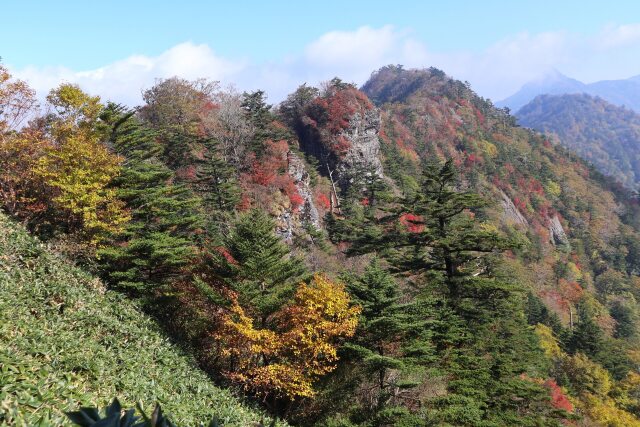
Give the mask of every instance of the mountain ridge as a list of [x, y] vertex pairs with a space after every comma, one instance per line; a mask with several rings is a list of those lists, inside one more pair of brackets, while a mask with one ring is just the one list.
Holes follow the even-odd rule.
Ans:
[[508, 107], [511, 111], [516, 112], [539, 95], [545, 94], [556, 95], [583, 93], [600, 97], [617, 106], [624, 106], [640, 112], [640, 74], [626, 79], [604, 80], [588, 83], [584, 83], [554, 70], [541, 78], [525, 84], [516, 92], [510, 96], [495, 103], [499, 107]]
[[555, 136], [558, 143], [575, 152], [586, 160], [594, 164], [600, 171], [630, 188], [635, 188], [640, 182], [640, 115], [632, 110], [614, 105], [601, 98], [585, 94], [566, 94], [564, 95], [540, 95], [519, 110], [516, 115], [520, 124]]

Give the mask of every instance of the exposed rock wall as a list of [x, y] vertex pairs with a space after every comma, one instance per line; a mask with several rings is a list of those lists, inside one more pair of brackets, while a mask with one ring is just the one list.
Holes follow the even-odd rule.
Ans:
[[305, 230], [306, 226], [310, 225], [316, 228], [320, 228], [320, 216], [314, 202], [312, 189], [310, 185], [310, 177], [303, 159], [293, 152], [289, 151], [287, 155], [288, 174], [292, 177], [295, 183], [298, 193], [303, 200], [302, 204], [294, 211], [290, 205], [282, 206], [277, 213], [276, 218], [277, 225], [276, 232], [290, 244], [294, 236], [302, 234]]
[[301, 148], [305, 153], [318, 159], [320, 167], [319, 172], [329, 178], [333, 187], [331, 198], [332, 209], [338, 206], [340, 193], [350, 187], [356, 179], [364, 174], [374, 174], [383, 178], [383, 168], [379, 157], [380, 153], [379, 133], [381, 125], [381, 112], [368, 99], [365, 94], [350, 86], [344, 87], [337, 86], [328, 89], [326, 94], [309, 101], [301, 114], [297, 131]]
[[528, 221], [517, 208], [513, 202], [506, 193], [500, 190], [500, 194], [502, 198], [501, 203], [503, 210], [503, 217], [506, 223], [515, 223], [524, 226], [528, 226]]
[[365, 170], [371, 173], [374, 173], [381, 177], [383, 176], [383, 169], [379, 158], [380, 146], [379, 133], [381, 120], [379, 111], [376, 107], [367, 111], [363, 114], [359, 112], [355, 113], [351, 118], [349, 127], [342, 132], [341, 136], [347, 139], [350, 143], [350, 147], [344, 156], [336, 161], [336, 167], [341, 185], [348, 185], [350, 175], [355, 171], [360, 171]]
[[550, 242], [554, 245], [568, 245], [569, 241], [565, 231], [557, 215], [555, 215], [549, 219], [549, 230]]
[[317, 228], [320, 228], [320, 221], [319, 214], [313, 199], [313, 193], [310, 184], [310, 177], [303, 160], [296, 154], [290, 151], [287, 156], [288, 164], [288, 174], [293, 177], [299, 194], [304, 200], [298, 211], [299, 218], [303, 224], [310, 224]]

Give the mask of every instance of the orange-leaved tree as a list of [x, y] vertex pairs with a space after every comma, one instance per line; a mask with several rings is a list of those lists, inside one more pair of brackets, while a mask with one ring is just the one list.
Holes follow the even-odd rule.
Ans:
[[49, 191], [42, 178], [34, 172], [39, 160], [50, 145], [50, 141], [42, 136], [39, 132], [27, 130], [0, 138], [0, 205], [11, 215], [23, 221], [30, 226], [37, 226], [47, 215], [50, 205]]
[[314, 395], [313, 383], [317, 378], [330, 372], [335, 368], [338, 359], [337, 350], [340, 340], [352, 336], [356, 329], [360, 307], [352, 305], [343, 285], [333, 282], [323, 275], [317, 273], [309, 284], [300, 283], [292, 302], [274, 314], [276, 327], [272, 329], [261, 329], [254, 326], [254, 321], [234, 299], [229, 314], [224, 318], [222, 330], [215, 336], [225, 342], [223, 354], [229, 358], [231, 368], [227, 375], [230, 379], [243, 385], [247, 390], [262, 396], [293, 400]]
[[12, 215], [30, 224], [47, 209], [46, 197], [47, 193], [41, 181], [33, 174], [33, 168], [48, 142], [41, 132], [30, 129], [19, 130], [21, 126], [30, 117], [34, 115], [37, 104], [34, 91], [24, 82], [13, 78], [6, 68], [0, 64], [0, 206]]

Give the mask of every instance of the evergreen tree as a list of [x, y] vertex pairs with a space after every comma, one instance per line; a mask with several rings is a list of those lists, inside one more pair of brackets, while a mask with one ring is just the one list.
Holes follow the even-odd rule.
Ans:
[[635, 317], [632, 308], [620, 301], [615, 301], [610, 309], [610, 313], [616, 323], [614, 334], [614, 338], [626, 338], [626, 339], [634, 337], [636, 333]]
[[590, 307], [582, 300], [577, 307], [578, 321], [569, 339], [568, 346], [568, 350], [570, 354], [583, 353], [592, 358], [597, 356], [604, 346], [604, 333], [594, 320]]
[[351, 201], [360, 203], [367, 207], [373, 213], [374, 208], [378, 206], [379, 202], [388, 201], [390, 198], [389, 187], [372, 164], [357, 164], [349, 174], [346, 195], [342, 203], [348, 203]]
[[533, 332], [527, 324], [522, 301], [508, 277], [498, 274], [499, 252], [513, 245], [494, 228], [485, 225], [478, 219], [487, 203], [478, 194], [459, 190], [456, 171], [452, 161], [439, 165], [427, 165], [419, 191], [413, 196], [400, 200], [378, 219], [370, 219], [379, 229], [379, 238], [374, 238], [371, 232], [366, 239], [356, 238], [350, 250], [352, 254], [380, 251], [397, 273], [409, 276], [423, 295], [440, 295], [442, 303], [435, 316], [431, 340], [440, 356], [438, 367], [447, 373], [449, 394], [431, 401], [433, 421], [461, 425], [478, 425], [494, 422], [534, 425], [542, 418], [553, 417], [545, 407], [547, 394], [543, 388], [520, 378], [523, 373], [544, 374], [542, 355]]
[[260, 157], [264, 153], [266, 140], [278, 141], [290, 139], [291, 136], [290, 131], [281, 126], [274, 126], [275, 116], [271, 110], [272, 106], [266, 103], [266, 95], [264, 91], [260, 90], [249, 93], [243, 93], [243, 98], [242, 107], [245, 111], [248, 119], [254, 127], [255, 131], [250, 149]]
[[219, 248], [214, 271], [239, 293], [239, 300], [242, 306], [254, 312], [264, 327], [270, 315], [277, 311], [293, 294], [296, 283], [305, 273], [305, 268], [301, 260], [290, 255], [290, 249], [275, 233], [275, 222], [262, 210], [251, 210], [240, 217], [229, 237], [226, 240], [224, 248]]
[[202, 149], [196, 145], [198, 138], [191, 133], [177, 125], [171, 126], [167, 125], [160, 127], [157, 131], [157, 138], [161, 143], [162, 148], [157, 154], [159, 159], [173, 171], [188, 167], [192, 165], [197, 161], [194, 153]]
[[[376, 397], [373, 401], [373, 406], [365, 409], [371, 413], [377, 413], [384, 410], [400, 388], [410, 386], [402, 383], [403, 378], [401, 372], [416, 360], [431, 354], [432, 350], [428, 344], [423, 341], [419, 347], [416, 341], [410, 343], [412, 337], [422, 324], [413, 317], [416, 307], [412, 304], [401, 303], [399, 290], [392, 276], [381, 267], [378, 261], [374, 259], [361, 277], [350, 275], [345, 277], [347, 288], [351, 294], [354, 302], [362, 308], [361, 317], [356, 334], [353, 340], [345, 346], [347, 352], [360, 370], [364, 381], [376, 383], [377, 388]], [[418, 330], [420, 335], [426, 330]]]
[[273, 115], [271, 112], [271, 105], [268, 105], [265, 100], [266, 96], [265, 92], [261, 90], [259, 90], [249, 93], [247, 92], [243, 93], [243, 97], [242, 108], [247, 112], [249, 120], [260, 129], [264, 129], [273, 119]]
[[132, 113], [112, 104], [104, 114], [104, 120], [112, 124], [110, 142], [116, 152], [125, 158], [122, 171], [116, 182], [119, 197], [126, 202], [132, 218], [122, 233], [112, 236], [111, 245], [100, 250], [99, 257], [107, 279], [116, 286], [139, 292], [164, 285], [184, 274], [184, 269], [194, 254], [193, 237], [202, 220], [198, 212], [200, 202], [183, 186], [172, 183], [174, 173], [158, 160], [161, 150], [156, 141], [155, 133], [140, 123]]
[[549, 310], [545, 305], [540, 298], [531, 292], [527, 293], [526, 309], [527, 321], [529, 325], [535, 326], [540, 323], [550, 327], [557, 336], [564, 336], [567, 332], [563, 326], [557, 314]]
[[210, 235], [213, 239], [220, 235], [221, 227], [229, 221], [240, 199], [240, 188], [236, 178], [237, 170], [224, 160], [220, 152], [220, 144], [212, 138], [207, 138], [202, 143], [205, 150], [202, 157], [197, 163], [196, 182], [194, 186], [202, 198], [207, 208], [207, 214], [210, 226]]

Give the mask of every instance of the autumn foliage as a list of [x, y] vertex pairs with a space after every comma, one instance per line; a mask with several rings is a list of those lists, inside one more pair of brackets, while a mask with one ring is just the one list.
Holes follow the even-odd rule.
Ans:
[[419, 215], [411, 214], [412, 213], [403, 214], [399, 217], [399, 221], [402, 226], [405, 227], [408, 232], [413, 233], [421, 233], [425, 228], [424, 222], [423, 218]]
[[251, 166], [249, 171], [241, 175], [240, 184], [243, 190], [245, 209], [250, 206], [254, 206], [269, 209], [273, 203], [274, 197], [280, 195], [285, 196], [292, 211], [297, 211], [304, 202], [292, 177], [288, 172], [288, 163], [289, 149], [287, 141], [283, 140], [277, 141], [266, 140], [265, 145], [265, 152], [259, 157], [252, 155], [250, 161]]
[[[115, 189], [109, 187], [119, 173], [121, 160], [99, 141], [98, 115], [103, 109], [98, 97], [91, 97], [74, 85], [64, 84], [51, 91], [47, 99], [56, 112], [45, 119], [18, 132], [8, 132], [0, 135], [0, 191], [1, 203], [7, 211], [28, 223], [36, 221], [41, 225], [45, 223], [61, 226], [69, 232], [82, 232], [92, 243], [96, 243], [109, 233], [117, 232], [129, 218], [123, 202], [117, 199]], [[10, 129], [22, 122], [35, 102], [30, 101], [34, 94], [20, 81], [11, 82], [10, 77], [4, 68], [0, 68], [0, 131]]]
[[35, 171], [38, 161], [51, 146], [50, 142], [38, 133], [30, 132], [23, 133], [0, 139], [0, 202], [7, 212], [29, 224], [45, 215], [50, 206], [50, 194], [45, 182]]
[[104, 146], [87, 140], [80, 136], [68, 137], [62, 144], [47, 149], [34, 170], [35, 174], [43, 180], [53, 193], [53, 201], [57, 208], [66, 213], [70, 225], [77, 227], [97, 241], [104, 233], [116, 232], [129, 219], [122, 201], [117, 199], [115, 190], [108, 186], [118, 174], [121, 160], [116, 156], [108, 152]]
[[27, 118], [37, 104], [35, 93], [24, 81], [14, 79], [5, 67], [0, 64], [0, 134], [9, 130], [18, 128]]
[[573, 412], [574, 408], [572, 404], [566, 395], [563, 391], [558, 385], [554, 379], [547, 379], [543, 385], [549, 390], [551, 398], [551, 403], [553, 407], [564, 410], [568, 412]]
[[333, 282], [318, 273], [310, 284], [300, 283], [292, 302], [274, 314], [276, 328], [270, 329], [257, 327], [254, 319], [234, 300], [221, 329], [215, 336], [225, 343], [223, 354], [234, 361], [234, 369], [226, 373], [230, 379], [243, 385], [246, 389], [259, 395], [273, 395], [283, 398], [293, 399], [314, 396], [313, 382], [319, 377], [335, 369], [337, 359], [337, 346], [340, 340], [354, 335], [360, 309], [356, 306], [351, 306], [349, 297], [342, 285]]
[[334, 79], [327, 86], [323, 95], [316, 98], [308, 105], [302, 119], [305, 124], [316, 132], [323, 147], [332, 153], [340, 157], [344, 156], [351, 147], [351, 142], [345, 137], [344, 133], [349, 127], [353, 116], [357, 114], [364, 115], [368, 111], [374, 109], [373, 105], [364, 94], [353, 86]]

